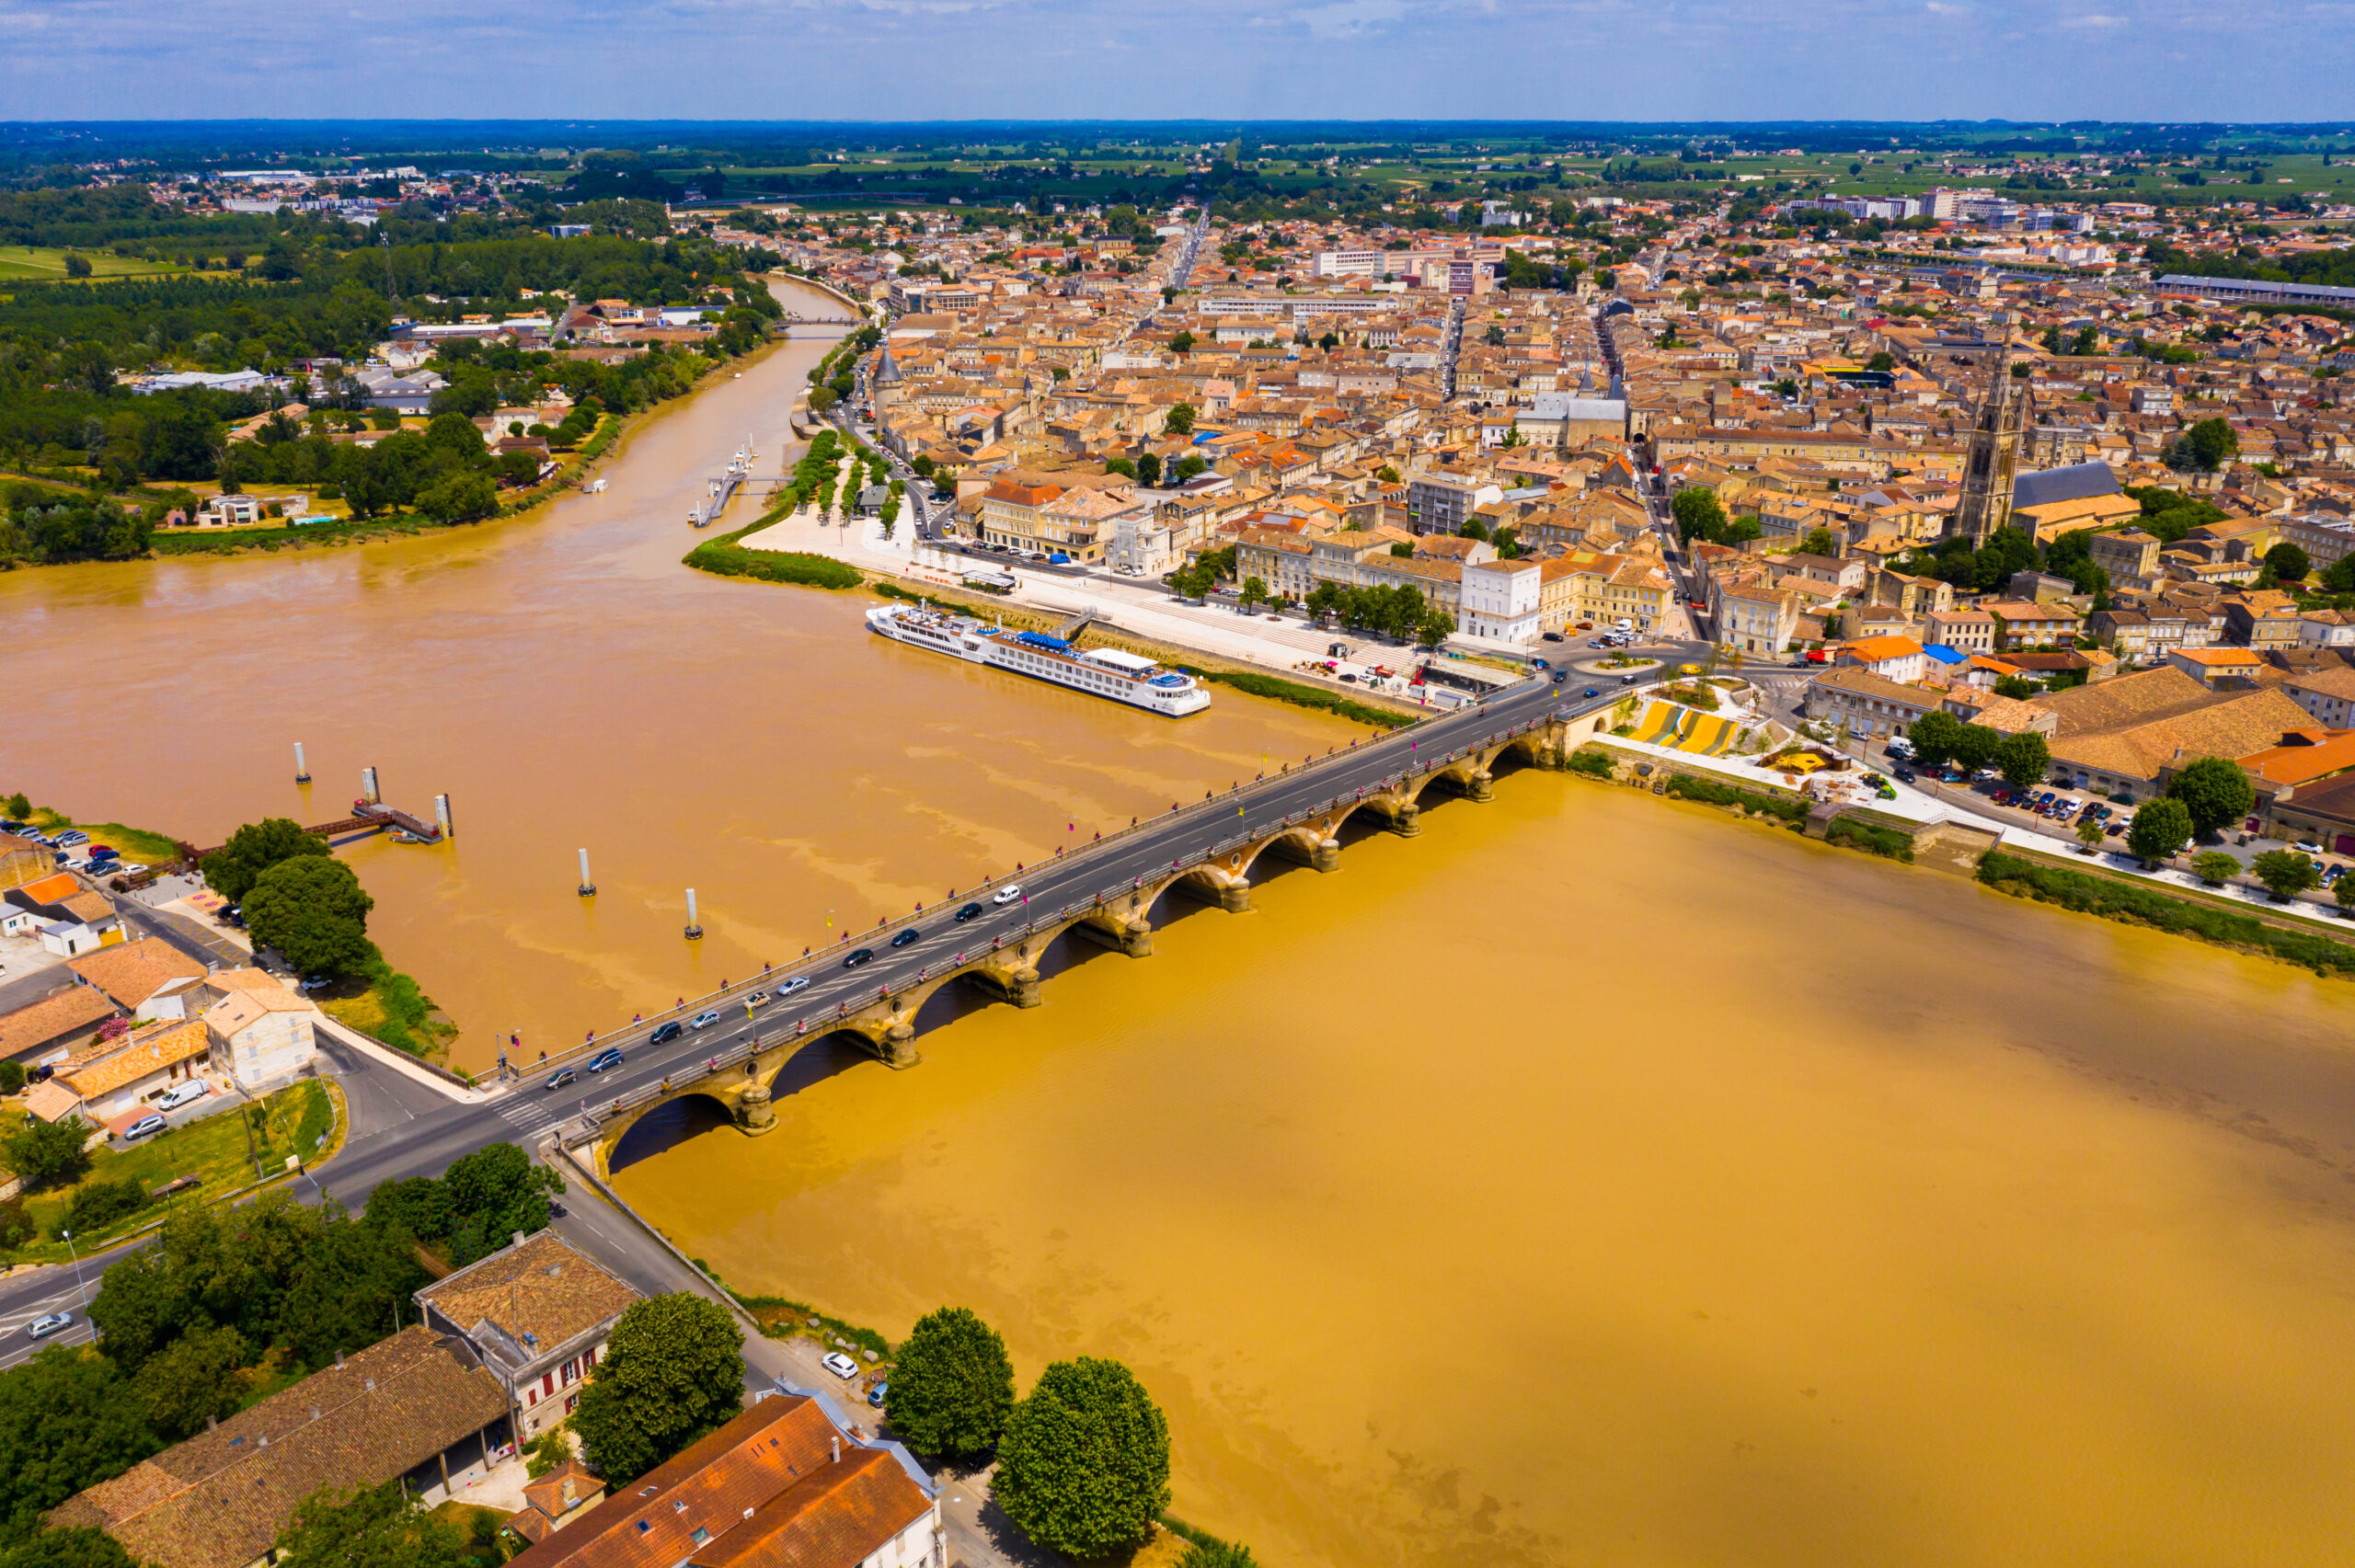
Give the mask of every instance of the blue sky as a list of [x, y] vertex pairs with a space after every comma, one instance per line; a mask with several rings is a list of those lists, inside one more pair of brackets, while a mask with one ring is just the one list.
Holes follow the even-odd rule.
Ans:
[[1907, 119], [2316, 120], [2355, 116], [2355, 0], [1193, 0], [1179, 6], [1113, 0], [0, 0], [0, 119], [656, 117], [750, 119], [1164, 118]]

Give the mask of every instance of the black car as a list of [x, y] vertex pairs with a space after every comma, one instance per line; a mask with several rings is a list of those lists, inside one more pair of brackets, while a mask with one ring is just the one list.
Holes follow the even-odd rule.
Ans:
[[892, 937], [889, 945], [895, 949], [903, 947], [920, 939], [922, 933], [913, 927], [902, 931]]
[[978, 901], [969, 903], [959, 910], [953, 919], [958, 922], [962, 922], [976, 917], [984, 912], [984, 906]]
[[577, 1081], [576, 1073], [571, 1068], [566, 1068], [555, 1072], [546, 1082], [543, 1089], [549, 1091], [574, 1084]]
[[684, 1023], [672, 1021], [658, 1027], [649, 1037], [649, 1045], [660, 1045], [680, 1037], [684, 1032]]
[[872, 949], [862, 948], [852, 951], [844, 960], [842, 967], [847, 969], [862, 966], [871, 961], [874, 956]]

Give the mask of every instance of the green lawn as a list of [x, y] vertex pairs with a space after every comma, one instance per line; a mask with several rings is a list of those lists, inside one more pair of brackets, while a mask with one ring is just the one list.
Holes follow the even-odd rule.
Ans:
[[66, 828], [75, 828], [90, 836], [92, 842], [109, 845], [121, 852], [127, 859], [149, 864], [170, 861], [176, 853], [175, 841], [168, 836], [112, 822], [98, 823], [76, 822], [51, 807], [38, 806], [32, 814], [33, 825], [51, 834]]
[[[65, 1257], [67, 1250], [56, 1234], [78, 1188], [92, 1183], [136, 1179], [151, 1192], [178, 1177], [193, 1175], [199, 1183], [164, 1203], [155, 1203], [112, 1224], [100, 1235], [75, 1238], [81, 1252], [161, 1218], [170, 1205], [211, 1199], [256, 1183], [258, 1168], [263, 1176], [282, 1173], [288, 1155], [331, 1154], [337, 1147], [340, 1115], [326, 1083], [307, 1079], [270, 1095], [258, 1106], [243, 1104], [167, 1131], [125, 1150], [104, 1148], [94, 1154], [88, 1173], [73, 1185], [44, 1190], [26, 1198], [26, 1208], [42, 1239], [10, 1255], [9, 1262], [36, 1262]], [[11, 1129], [25, 1113], [13, 1105], [0, 1111], [0, 1130]]]
[[[66, 277], [65, 248], [6, 246], [0, 247], [0, 280], [63, 280]], [[93, 279], [176, 274], [187, 270], [174, 263], [120, 257], [108, 250], [78, 250], [79, 254], [91, 263]]]

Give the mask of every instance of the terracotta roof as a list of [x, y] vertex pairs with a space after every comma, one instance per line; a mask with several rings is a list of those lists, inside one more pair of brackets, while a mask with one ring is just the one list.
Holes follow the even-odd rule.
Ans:
[[150, 1024], [115, 1039], [93, 1046], [62, 1066], [55, 1076], [85, 1102], [90, 1101], [175, 1065], [210, 1053], [210, 1038], [201, 1021], [167, 1020]]
[[21, 885], [17, 890], [38, 903], [46, 904], [60, 903], [82, 890], [81, 882], [70, 873], [59, 872], [48, 876]]
[[2284, 734], [2280, 744], [2237, 758], [2240, 765], [2260, 782], [2280, 785], [2297, 785], [2355, 769], [2355, 729], [2325, 730], [2312, 727]]
[[931, 1500], [889, 1452], [844, 1443], [834, 1448], [839, 1433], [814, 1399], [777, 1395], [756, 1404], [687, 1450], [613, 1495], [514, 1560], [516, 1568], [546, 1568], [577, 1562], [580, 1568], [855, 1568], [931, 1510]]
[[0, 1057], [14, 1057], [87, 1031], [119, 1010], [103, 993], [89, 986], [70, 985], [25, 1007], [0, 1017]]
[[[464, 1331], [485, 1352], [518, 1368], [618, 1316], [640, 1298], [638, 1291], [571, 1247], [552, 1231], [543, 1230], [418, 1292], [416, 1299]], [[486, 1323], [493, 1333], [477, 1332]]]
[[87, 1489], [44, 1516], [50, 1527], [100, 1528], [122, 1544], [134, 1559], [164, 1568], [243, 1568], [266, 1555], [300, 1502], [322, 1488], [348, 1490], [388, 1482], [506, 1414], [508, 1400], [495, 1379], [476, 1363], [462, 1343], [413, 1326], [223, 1422], [218, 1427], [156, 1455], [113, 1480]]
[[135, 1008], [172, 979], [205, 976], [206, 967], [159, 939], [141, 938], [70, 960], [68, 967], [89, 984], [99, 989], [122, 1006]]
[[2055, 715], [2059, 722], [2051, 747], [2055, 760], [2131, 777], [2152, 779], [2167, 763], [2207, 756], [2239, 758], [2278, 743], [2283, 734], [2313, 725], [2312, 715], [2276, 688], [2213, 692], [2182, 670], [2170, 666], [2038, 697], [2029, 704]]

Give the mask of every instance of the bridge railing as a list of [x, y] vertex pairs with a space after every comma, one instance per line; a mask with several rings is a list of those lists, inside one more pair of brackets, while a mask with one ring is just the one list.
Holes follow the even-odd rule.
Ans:
[[[1134, 837], [1228, 810], [1256, 795], [1296, 783], [1301, 773], [1342, 765], [1373, 750], [1408, 749], [1413, 759], [1417, 734], [1472, 710], [1459, 709], [1448, 714], [1434, 714], [1384, 736], [1345, 747], [1291, 770], [1246, 783], [1111, 832], [1068, 855], [993, 876], [967, 890], [961, 898], [979, 899], [1063, 864], [1115, 851]], [[848, 939], [748, 979], [571, 1047], [532, 1064], [511, 1063], [524, 1077], [553, 1070], [608, 1047], [638, 1045], [664, 1024], [688, 1020], [705, 1011], [741, 1004], [746, 997], [799, 976], [813, 976], [833, 967], [838, 948], [852, 944]], [[1441, 758], [1413, 760], [1369, 787], [1369, 792], [1391, 789], [1503, 739], [1516, 737], [1580, 712], [1581, 704], [1566, 703], [1537, 716], [1486, 732], [1479, 740], [1462, 742]], [[1191, 850], [1169, 862], [1169, 872], [1181, 873], [1265, 834], [1263, 827], [1233, 835], [1209, 848]], [[1095, 906], [1085, 899], [1050, 916], [1034, 917], [1016, 929], [1017, 936], [1029, 935]], [[1335, 794], [1318, 807], [1294, 810], [1281, 819], [1282, 827], [1297, 826], [1354, 799], [1351, 794]], [[1104, 900], [1135, 890], [1143, 879], [1136, 877], [1130, 886], [1106, 891]], [[1625, 692], [1584, 704], [1589, 708], [1610, 705]], [[847, 1015], [838, 1011], [825, 1021]]]

